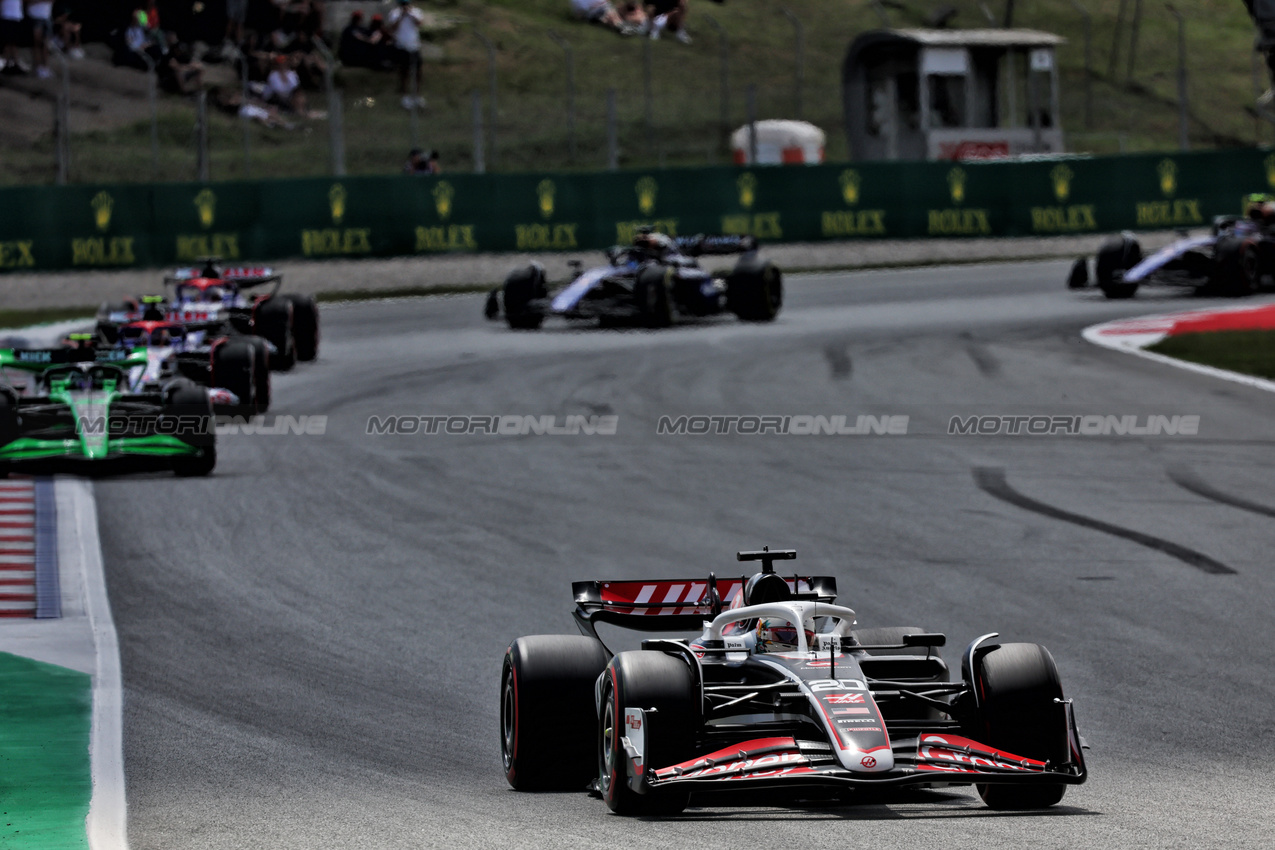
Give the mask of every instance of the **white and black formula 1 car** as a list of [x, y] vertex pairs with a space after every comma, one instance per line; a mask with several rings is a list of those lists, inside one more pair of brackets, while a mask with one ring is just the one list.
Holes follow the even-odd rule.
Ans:
[[[747, 236], [706, 236], [674, 237], [642, 228], [631, 246], [614, 246], [607, 251], [608, 265], [585, 270], [580, 263], [573, 263], [574, 276], [566, 286], [551, 291], [543, 265], [534, 262], [512, 272], [501, 287], [489, 293], [484, 314], [493, 321], [503, 315], [511, 329], [537, 329], [548, 315], [611, 324], [637, 324], [649, 327], [665, 327], [683, 318], [704, 317], [731, 311], [743, 321], [766, 322], [773, 320], [781, 310], [783, 294], [782, 272], [771, 263], [758, 258], [756, 240]], [[697, 256], [743, 254], [733, 270], [714, 274], [699, 267]]]
[[[592, 788], [617, 814], [676, 814], [692, 801], [705, 806], [763, 788], [772, 800], [788, 789], [793, 800], [838, 797], [853, 789], [974, 785], [987, 805], [997, 809], [1040, 809], [1060, 802], [1067, 785], [1084, 783], [1088, 775], [1070, 699], [1065, 699], [1054, 660], [1044, 647], [1029, 643], [1000, 643], [995, 632], [975, 639], [962, 654], [960, 680], [953, 683], [938, 650], [946, 638], [914, 627], [855, 629], [855, 611], [835, 604], [835, 578], [774, 573], [773, 561], [795, 558], [794, 550], [738, 552], [740, 561], [762, 561], [762, 571], [750, 578], [574, 582], [575, 617], [582, 636], [541, 635], [516, 638], [505, 653], [501, 683], [501, 746], [506, 780], [517, 790]], [[612, 654], [597, 636], [598, 622], [649, 632], [703, 630], [697, 639], [644, 639], [641, 650]]]
[[[1184, 232], [1180, 238], [1146, 257], [1134, 233], [1126, 232], [1109, 240], [1099, 249], [1094, 264], [1094, 281], [1108, 299], [1132, 298], [1140, 286], [1155, 285], [1187, 287], [1222, 295], [1241, 296], [1251, 294], [1264, 287], [1275, 273], [1275, 204], [1268, 200], [1250, 200], [1247, 216], [1218, 216], [1209, 233], [1192, 236]], [[1081, 257], [1073, 265], [1068, 281], [1068, 288], [1081, 289], [1091, 285], [1087, 260]]]

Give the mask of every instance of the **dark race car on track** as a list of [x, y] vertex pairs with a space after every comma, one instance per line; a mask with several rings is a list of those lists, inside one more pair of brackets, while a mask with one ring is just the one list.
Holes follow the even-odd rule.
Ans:
[[[974, 785], [987, 805], [998, 809], [1043, 808], [1060, 802], [1067, 785], [1083, 783], [1088, 775], [1070, 700], [1065, 699], [1052, 655], [1036, 643], [1000, 643], [995, 632], [976, 639], [964, 650], [957, 682], [938, 653], [946, 637], [911, 627], [857, 629], [855, 611], [834, 604], [836, 584], [832, 577], [775, 574], [772, 562], [796, 557], [793, 550], [738, 552], [739, 561], [762, 561], [762, 571], [751, 578], [575, 582], [572, 587], [580, 636], [545, 635], [516, 638], [506, 652], [501, 678], [501, 746], [506, 780], [517, 790], [592, 788], [617, 814], [674, 814], [690, 804], [728, 803], [751, 789], [790, 790], [797, 799], [858, 789]], [[613, 654], [597, 637], [599, 622], [646, 632], [702, 631], [697, 639], [644, 639], [641, 650]]]
[[216, 464], [216, 437], [209, 391], [180, 376], [141, 390], [130, 389], [129, 371], [147, 364], [144, 351], [95, 351], [90, 348], [60, 348], [52, 349], [0, 349], [0, 478], [14, 471], [131, 471], [170, 469], [180, 476], [208, 475]]
[[[642, 229], [631, 246], [615, 246], [607, 251], [608, 265], [585, 270], [574, 263], [574, 276], [566, 286], [551, 291], [543, 266], [536, 262], [511, 272], [502, 287], [489, 293], [484, 312], [488, 319], [498, 319], [502, 313], [511, 328], [538, 329], [548, 315], [610, 324], [635, 323], [651, 327], [665, 327], [683, 318], [703, 317], [731, 312], [744, 321], [765, 322], [775, 319], [782, 306], [783, 291], [782, 274], [773, 264], [758, 258], [756, 240], [746, 236], [708, 236], [674, 237]], [[697, 256], [743, 254], [734, 268], [727, 273], [711, 273], [699, 267]]]
[[[1275, 273], [1275, 205], [1265, 196], [1250, 199], [1246, 216], [1219, 216], [1215, 220], [1210, 233], [1193, 236], [1188, 234], [1146, 257], [1134, 233], [1126, 232], [1107, 241], [1099, 250], [1095, 259], [1093, 279], [1107, 298], [1118, 299], [1133, 297], [1139, 287], [1149, 285], [1179, 286], [1238, 296], [1251, 294], [1264, 287]], [[1087, 260], [1081, 257], [1074, 264], [1068, 280], [1069, 289], [1089, 287], [1090, 279]]]
[[271, 399], [271, 379], [268, 364], [269, 348], [263, 339], [227, 331], [223, 322], [183, 323], [156, 320], [137, 320], [112, 326], [112, 342], [107, 342], [102, 332], [69, 334], [62, 343], [70, 348], [89, 348], [103, 353], [115, 350], [144, 353], [145, 360], [127, 370], [130, 391], [152, 390], [178, 375], [208, 388], [215, 412], [230, 414], [267, 412]]
[[[119, 325], [139, 321], [162, 321], [197, 325], [199, 330], [216, 331], [223, 336], [235, 334], [262, 339], [267, 344], [260, 347], [257, 359], [267, 361], [270, 369], [280, 371], [291, 369], [296, 362], [316, 360], [319, 343], [319, 319], [317, 305], [312, 297], [295, 293], [279, 293], [283, 277], [268, 267], [220, 268], [216, 258], [205, 258], [201, 266], [178, 269], [164, 280], [167, 296], [146, 296], [121, 302], [103, 304], [98, 312], [96, 332], [106, 344], [115, 344]], [[268, 285], [272, 287], [267, 294], [254, 294], [250, 290]]]

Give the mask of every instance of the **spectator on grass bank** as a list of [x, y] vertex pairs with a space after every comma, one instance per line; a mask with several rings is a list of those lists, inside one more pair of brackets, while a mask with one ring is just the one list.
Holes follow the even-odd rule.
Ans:
[[379, 15], [373, 15], [371, 25], [365, 24], [363, 12], [355, 10], [346, 26], [341, 32], [338, 44], [338, 56], [343, 64], [349, 67], [357, 67], [384, 70], [392, 65], [387, 49], [383, 27], [383, 18]]
[[[392, 34], [394, 42], [394, 57], [399, 69], [401, 101], [404, 108], [424, 108], [427, 102], [419, 95], [421, 79], [420, 44], [420, 29], [425, 20], [423, 12], [411, 5], [409, 0], [397, 0], [397, 8], [392, 11], [386, 21], [386, 27]], [[409, 74], [413, 79], [413, 86], [409, 88]]]
[[225, 42], [237, 48], [243, 44], [245, 35], [244, 28], [247, 17], [248, 0], [226, 0], [226, 21]]
[[30, 27], [24, 15], [24, 0], [0, 0], [0, 42], [3, 46], [4, 67], [1, 72], [7, 75], [19, 75], [27, 72], [18, 59], [17, 48], [26, 46], [30, 43], [31, 37]]
[[135, 68], [141, 70], [149, 70], [150, 66], [144, 57], [149, 57], [154, 66], [160, 66], [164, 57], [164, 52], [159, 43], [152, 38], [148, 30], [148, 18], [146, 12], [138, 6], [133, 12], [121, 39], [117, 41], [113, 59], [115, 65]]
[[52, 11], [53, 3], [49, 0], [27, 0], [26, 12], [32, 35], [32, 59], [37, 77], [44, 79], [50, 78], [53, 74], [48, 66], [48, 41], [52, 36]]
[[[1275, 0], [1244, 0], [1245, 5], [1258, 30], [1257, 48], [1264, 54], [1270, 75], [1275, 80]], [[1269, 86], [1257, 101], [1257, 110], [1260, 115], [1270, 121], [1275, 122], [1275, 89]]]
[[166, 89], [181, 94], [192, 94], [199, 90], [203, 83], [203, 66], [195, 59], [189, 46], [183, 42], [176, 45], [169, 53], [161, 68], [160, 80]]
[[678, 41], [684, 44], [691, 44], [691, 39], [684, 27], [685, 21], [688, 11], [687, 0], [648, 0], [647, 14], [651, 22], [649, 30], [649, 35], [652, 40], [659, 39], [662, 33], [666, 29], [673, 34]]
[[73, 19], [73, 0], [59, 0], [53, 4], [53, 26], [54, 36], [59, 47], [64, 50], [69, 57], [76, 60], [83, 59], [85, 54], [82, 48], [81, 35], [81, 23]]
[[579, 19], [604, 26], [623, 35], [635, 35], [640, 31], [637, 27], [626, 22], [609, 0], [571, 0], [572, 13]]
[[306, 115], [306, 105], [305, 96], [300, 87], [300, 79], [287, 56], [276, 56], [275, 66], [268, 76], [266, 82], [267, 100], [298, 115]]

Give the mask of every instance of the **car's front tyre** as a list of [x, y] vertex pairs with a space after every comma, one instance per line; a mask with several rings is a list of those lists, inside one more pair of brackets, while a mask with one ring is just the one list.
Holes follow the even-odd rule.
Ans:
[[[1025, 643], [1011, 643], [998, 646], [980, 657], [975, 666], [973, 685], [979, 697], [976, 728], [969, 730], [974, 739], [1007, 753], [1048, 762], [1055, 768], [1067, 762], [1070, 756], [1068, 723], [1058, 671], [1051, 654], [1041, 645]], [[1022, 785], [981, 784], [976, 786], [983, 801], [992, 809], [1037, 809], [1055, 805], [1062, 799], [1066, 786], [1062, 783]]]
[[629, 786], [627, 767], [628, 756], [623, 745], [625, 734], [625, 707], [646, 709], [644, 769], [667, 767], [692, 757], [694, 732], [700, 720], [697, 688], [687, 661], [657, 651], [635, 651], [617, 654], [605, 670], [602, 686], [602, 702], [598, 726], [598, 761], [599, 789], [610, 810], [620, 815], [653, 815], [676, 814], [688, 805], [689, 794], [683, 792], [640, 794]]
[[506, 779], [513, 788], [524, 791], [584, 789], [594, 774], [593, 744], [596, 721], [594, 687], [607, 662], [607, 653], [600, 641], [589, 637], [565, 635], [541, 635], [517, 638], [507, 649], [501, 674], [501, 750]]

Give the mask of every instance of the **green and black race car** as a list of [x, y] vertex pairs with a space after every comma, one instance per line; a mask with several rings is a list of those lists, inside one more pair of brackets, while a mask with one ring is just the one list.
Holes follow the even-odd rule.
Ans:
[[153, 390], [130, 392], [128, 371], [147, 362], [145, 349], [96, 351], [89, 349], [63, 348], [55, 349], [0, 349], [0, 476], [19, 470], [112, 471], [170, 469], [180, 476], [208, 475], [216, 464], [215, 425], [208, 391], [185, 378], [176, 378]]

